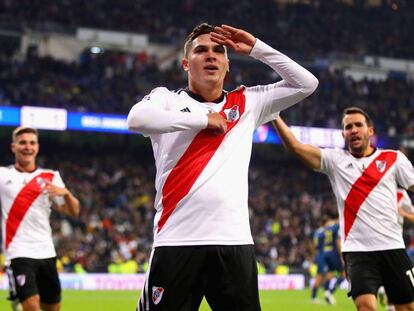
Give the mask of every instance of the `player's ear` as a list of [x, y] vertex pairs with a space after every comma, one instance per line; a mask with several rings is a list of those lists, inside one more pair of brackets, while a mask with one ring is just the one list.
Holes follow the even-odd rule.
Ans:
[[181, 61], [183, 69], [185, 70], [183, 71], [189, 71], [189, 64], [187, 59], [186, 58], [182, 58], [182, 61]]
[[368, 129], [369, 137], [373, 136], [375, 133], [375, 131], [373, 127], [371, 125]]

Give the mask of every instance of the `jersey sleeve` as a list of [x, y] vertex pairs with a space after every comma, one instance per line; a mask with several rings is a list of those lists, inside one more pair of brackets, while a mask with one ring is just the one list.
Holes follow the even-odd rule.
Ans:
[[3, 191], [4, 191], [4, 187], [6, 182], [6, 175], [7, 177], [6, 170], [8, 170], [4, 167], [0, 167], [0, 196]]
[[[53, 178], [52, 183], [52, 184], [59, 187], [65, 187], [65, 185], [63, 181], [59, 172], [57, 171], [56, 170]], [[59, 206], [64, 204], [65, 202], [63, 196], [55, 196], [57, 197], [53, 197], [52, 201], [57, 205]]]
[[52, 184], [57, 186], [60, 187], [65, 187], [65, 185], [63, 181], [59, 172], [57, 171], [56, 170], [53, 178], [52, 183]]
[[328, 148], [321, 148], [321, 166], [319, 170], [316, 171], [329, 175], [333, 170], [335, 165], [334, 161], [336, 157], [335, 158], [336, 149]]
[[285, 55], [261, 41], [257, 39], [256, 43], [251, 52], [250, 56], [264, 63], [272, 68], [283, 80], [273, 84], [251, 87], [246, 88], [246, 94], [251, 97], [254, 107], [250, 108], [255, 112], [256, 127], [257, 127], [276, 118], [279, 114], [279, 112], [289, 107], [302, 100], [314, 92], [318, 84], [317, 78], [311, 73], [303, 67], [298, 64]]
[[152, 134], [158, 134], [188, 130], [200, 130], [206, 128], [208, 124], [208, 120], [207, 115], [203, 115], [190, 113], [185, 113], [169, 110], [169, 97], [173, 94], [166, 88], [161, 87], [153, 90], [150, 94], [146, 96], [139, 102], [133, 106], [128, 115], [127, 121], [128, 129], [135, 132], [140, 132], [145, 136], [149, 136]]
[[414, 213], [414, 207], [412, 202], [406, 190], [401, 190], [402, 194], [402, 196], [401, 200], [398, 205], [403, 209], [408, 212], [410, 213]]
[[407, 189], [414, 185], [414, 169], [412, 164], [408, 159], [402, 152], [398, 151], [397, 152], [396, 172], [396, 176], [398, 185], [405, 189]]

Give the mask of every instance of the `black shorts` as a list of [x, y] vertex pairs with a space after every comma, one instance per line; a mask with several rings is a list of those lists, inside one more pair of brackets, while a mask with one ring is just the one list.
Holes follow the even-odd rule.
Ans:
[[212, 310], [228, 311], [232, 310], [243, 311], [261, 311], [258, 292], [257, 268], [253, 245], [226, 246], [209, 245], [207, 246], [182, 246], [160, 247], [155, 248], [152, 253], [145, 283], [137, 308], [138, 311], [197, 311], [204, 296]]
[[32, 296], [39, 294], [41, 303], [53, 304], [61, 302], [61, 288], [58, 274], [56, 266], [56, 258], [39, 259], [25, 258], [16, 258], [11, 260], [10, 266], [6, 268], [9, 279], [10, 289], [10, 299], [17, 297], [22, 302]]
[[350, 290], [349, 294], [354, 299], [359, 296], [365, 294], [372, 294], [376, 295], [380, 286], [383, 285], [387, 294], [390, 303], [397, 304], [406, 304], [414, 301], [414, 269], [405, 249], [396, 249], [392, 250], [365, 252], [347, 252], [343, 253], [347, 275], [350, 282]]

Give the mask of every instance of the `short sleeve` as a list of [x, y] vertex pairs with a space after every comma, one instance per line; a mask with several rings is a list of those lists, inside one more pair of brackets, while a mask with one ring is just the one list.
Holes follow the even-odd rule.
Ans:
[[412, 164], [408, 159], [402, 152], [398, 151], [397, 152], [396, 174], [396, 177], [398, 185], [405, 189], [407, 189], [414, 185], [414, 169]]
[[57, 186], [60, 187], [65, 187], [65, 185], [63, 181], [59, 172], [57, 171], [56, 170], [53, 178], [52, 183], [52, 184]]
[[337, 155], [337, 149], [327, 148], [321, 148], [321, 166], [319, 170], [316, 170], [322, 173], [328, 174], [333, 170], [334, 166], [334, 161]]

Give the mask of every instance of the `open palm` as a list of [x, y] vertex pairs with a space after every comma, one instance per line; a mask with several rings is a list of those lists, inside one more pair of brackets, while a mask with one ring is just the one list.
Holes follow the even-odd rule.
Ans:
[[241, 29], [236, 28], [226, 25], [216, 26], [214, 32], [211, 32], [211, 38], [213, 41], [226, 46], [232, 49], [237, 53], [245, 54], [249, 54], [253, 47], [257, 39], [251, 34]]

